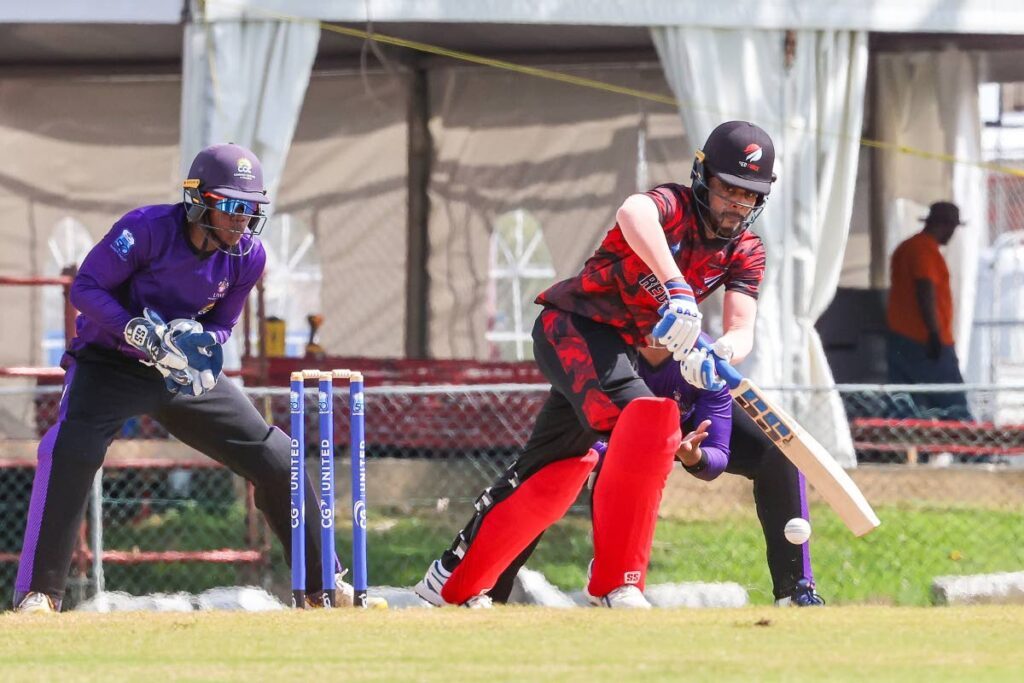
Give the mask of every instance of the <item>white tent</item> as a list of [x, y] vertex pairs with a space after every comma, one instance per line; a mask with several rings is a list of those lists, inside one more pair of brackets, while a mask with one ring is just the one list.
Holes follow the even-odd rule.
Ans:
[[[606, 227], [618, 200], [645, 183], [686, 178], [691, 153], [718, 119], [751, 118], [770, 130], [777, 141], [780, 183], [758, 228], [767, 241], [771, 266], [761, 299], [758, 350], [745, 369], [765, 384], [831, 384], [831, 376], [813, 325], [836, 291], [850, 233], [862, 122], [871, 117], [876, 135], [889, 142], [977, 160], [981, 138], [976, 103], [978, 54], [956, 47], [976, 34], [1024, 34], [1024, 15], [1011, 0], [735, 2], [717, 7], [706, 3], [447, 0], [409, 1], [219, 0], [186, 3], [105, 3], [87, 15], [71, 0], [0, 10], [29, 55], [42, 43], [31, 36], [75, 35], [78, 22], [96, 22], [110, 36], [136, 36], [104, 42], [111, 50], [154, 52], [175, 30], [182, 31], [179, 146], [160, 146], [161, 173], [174, 161], [173, 180], [201, 145], [227, 138], [254, 148], [264, 161], [273, 188], [280, 185], [278, 212], [290, 207], [317, 233], [321, 261], [338, 267], [321, 285], [324, 304], [357, 309], [329, 316], [322, 334], [330, 349], [370, 355], [424, 354], [436, 357], [487, 357], [487, 237], [499, 217], [524, 205], [539, 219], [567, 226], [545, 234], [558, 276], [574, 272]], [[394, 34], [440, 46], [462, 45], [479, 52], [543, 51], [570, 74], [676, 97], [681, 118], [667, 121], [665, 108], [624, 98], [615, 104], [564, 84], [549, 85], [447, 61], [402, 59], [415, 50], [386, 53], [384, 70], [346, 72], [363, 87], [331, 89], [313, 60], [334, 49], [316, 21]], [[982, 212], [981, 174], [968, 164], [947, 165], [887, 151], [874, 183], [875, 241], [893, 244], [916, 227], [915, 213], [932, 200], [953, 197], [971, 217]], [[946, 49], [888, 53], [876, 61], [874, 112], [864, 113], [870, 34], [944, 34]], [[958, 300], [960, 340], [965, 343], [979, 233], [963, 233], [951, 265], [966, 294]], [[559, 48], [578, 52], [624, 49], [624, 58], [597, 67], [575, 64]], [[618, 68], [654, 44], [663, 72]], [[834, 433], [818, 433], [839, 452], [852, 453], [835, 400]], [[44, 135], [16, 137], [27, 156], [47, 147]], [[507, 111], [514, 105], [534, 107], [532, 116], [512, 122]], [[636, 169], [636, 174], [607, 173], [612, 159]], [[350, 40], [347, 54], [366, 52], [366, 45]], [[28, 93], [7, 88], [12, 105]], [[333, 117], [354, 123], [347, 131]], [[418, 110], [425, 129], [415, 131]]]

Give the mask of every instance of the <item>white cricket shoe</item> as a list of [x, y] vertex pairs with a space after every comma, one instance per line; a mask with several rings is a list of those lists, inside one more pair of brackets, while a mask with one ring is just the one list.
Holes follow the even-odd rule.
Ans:
[[591, 595], [585, 591], [589, 601], [593, 606], [620, 609], [649, 609], [653, 607], [636, 585], [623, 585], [611, 591], [607, 595], [599, 597]]
[[57, 610], [52, 600], [47, 594], [40, 592], [29, 592], [19, 604], [15, 611], [19, 613], [31, 614], [48, 613], [56, 613]]
[[[439, 560], [434, 560], [423, 577], [414, 587], [414, 591], [419, 597], [432, 606], [439, 607], [452, 606], [442, 596], [441, 592], [451, 573], [442, 564]], [[485, 593], [472, 597], [460, 606], [471, 609], [489, 609], [493, 607], [493, 600]]]
[[414, 587], [414, 592], [423, 600], [436, 607], [442, 607], [448, 605], [441, 594], [442, 588], [452, 573], [445, 569], [440, 560], [434, 560], [428, 568], [423, 578]]

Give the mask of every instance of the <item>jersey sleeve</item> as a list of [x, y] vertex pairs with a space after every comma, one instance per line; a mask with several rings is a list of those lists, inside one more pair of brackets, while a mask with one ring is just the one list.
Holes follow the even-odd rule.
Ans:
[[732, 413], [731, 396], [725, 388], [719, 391], [701, 391], [695, 404], [693, 413], [682, 429], [693, 428], [706, 419], [712, 421], [707, 431], [708, 436], [700, 445], [707, 465], [701, 470], [692, 475], [703, 480], [710, 481], [718, 477], [728, 466], [730, 458], [729, 444], [732, 426]]
[[728, 277], [725, 287], [726, 291], [739, 291], [757, 300], [760, 286], [763, 279], [766, 265], [766, 256], [764, 246], [760, 239], [756, 238], [741, 241], [733, 254], [728, 267]]
[[680, 186], [673, 184], [666, 184], [655, 187], [644, 194], [653, 200], [658, 209], [660, 222], [663, 228], [667, 232], [681, 224], [687, 211], [687, 203], [679, 189]]
[[261, 244], [257, 244], [250, 256], [247, 263], [238, 280], [231, 288], [227, 294], [210, 312], [199, 318], [205, 330], [211, 332], [219, 343], [224, 344], [231, 334], [240, 317], [246, 301], [249, 294], [263, 273], [266, 260], [266, 253]]
[[151, 259], [151, 251], [154, 247], [151, 233], [140, 213], [132, 212], [120, 219], [112, 228], [87, 254], [70, 288], [70, 299], [73, 306], [84, 315], [110, 333], [121, 336], [125, 327], [135, 314], [124, 307], [116, 293], [134, 274]]

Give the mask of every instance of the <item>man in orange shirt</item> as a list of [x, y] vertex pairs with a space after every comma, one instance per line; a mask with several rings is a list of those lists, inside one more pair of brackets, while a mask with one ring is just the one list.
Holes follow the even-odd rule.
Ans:
[[[952, 328], [953, 311], [948, 268], [939, 248], [949, 242], [961, 222], [958, 206], [949, 202], [937, 202], [932, 204], [921, 231], [900, 244], [891, 258], [891, 284], [888, 303], [888, 375], [890, 384], [963, 384], [955, 349]], [[947, 419], [971, 419], [964, 392], [915, 394], [915, 402], [924, 409], [938, 409], [932, 416]]]

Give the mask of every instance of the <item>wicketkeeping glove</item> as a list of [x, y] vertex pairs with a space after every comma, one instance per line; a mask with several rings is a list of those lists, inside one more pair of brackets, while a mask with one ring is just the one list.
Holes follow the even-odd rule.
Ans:
[[223, 350], [210, 333], [204, 332], [201, 323], [188, 319], [176, 319], [167, 324], [157, 312], [147, 308], [142, 317], [133, 318], [126, 327], [124, 333], [127, 342], [147, 355], [148, 359], [144, 363], [152, 365], [160, 372], [170, 392], [197, 396], [214, 387], [223, 365]]
[[670, 299], [658, 310], [662, 317], [653, 330], [653, 335], [658, 342], [672, 352], [675, 359], [681, 361], [694, 346], [701, 331], [702, 316], [698, 309], [693, 290], [682, 279], [672, 279], [664, 284]]
[[163, 342], [169, 328], [159, 314], [151, 309], [145, 308], [143, 316], [134, 318], [129, 321], [124, 330], [124, 336], [127, 343], [146, 354], [149, 362], [155, 365], [161, 365], [168, 370], [183, 370], [188, 366], [188, 362], [183, 353], [167, 348]]
[[216, 340], [212, 333], [203, 331], [202, 325], [196, 321], [181, 319], [172, 322], [163, 342], [164, 346], [176, 353], [183, 355], [187, 361], [186, 371], [188, 380], [186, 386], [181, 387], [181, 393], [198, 396], [215, 387], [223, 366], [223, 348]]

